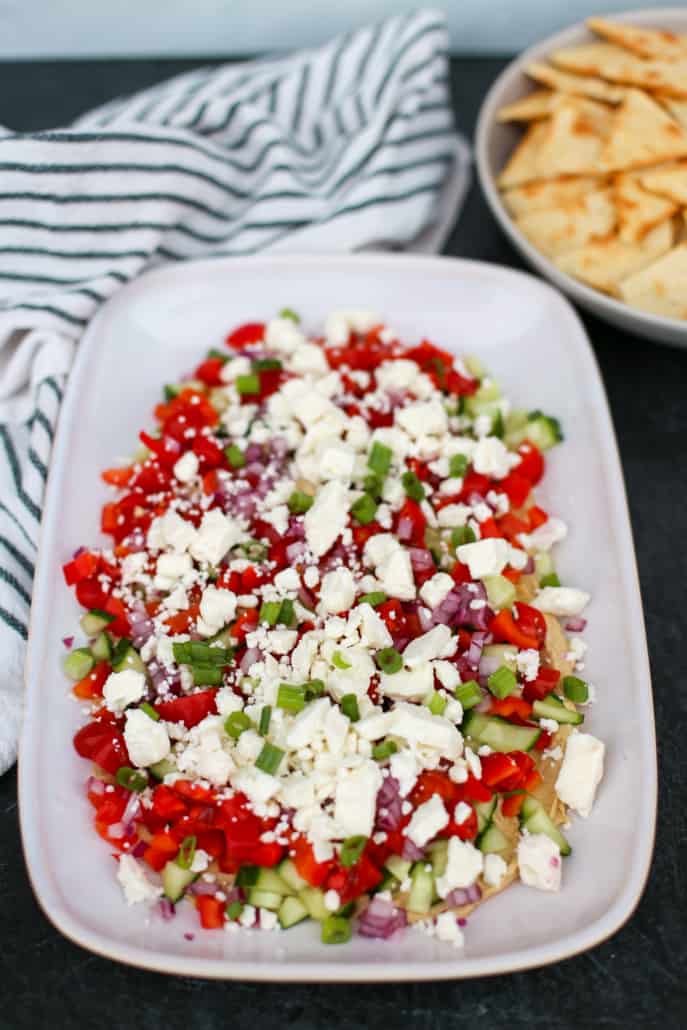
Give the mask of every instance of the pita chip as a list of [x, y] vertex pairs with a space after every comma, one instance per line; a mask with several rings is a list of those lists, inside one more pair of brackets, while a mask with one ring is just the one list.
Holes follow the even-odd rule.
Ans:
[[534, 181], [506, 191], [503, 195], [504, 204], [512, 215], [517, 216], [540, 210], [564, 206], [600, 188], [604, 180], [589, 176], [570, 176], [547, 180]]
[[639, 182], [644, 189], [667, 198], [676, 204], [687, 206], [687, 160], [667, 167], [647, 170], [639, 176]]
[[549, 258], [578, 249], [592, 240], [608, 236], [613, 230], [616, 219], [615, 207], [612, 200], [612, 191], [608, 189], [588, 194], [571, 203], [555, 208], [531, 212], [515, 219], [516, 225], [531, 242]]
[[564, 93], [589, 97], [593, 99], [613, 104], [620, 103], [626, 94], [626, 87], [610, 84], [602, 79], [591, 75], [579, 75], [562, 71], [544, 63], [534, 62], [525, 67], [526, 74], [537, 82]]
[[644, 92], [632, 89], [614, 114], [611, 131], [600, 155], [599, 168], [604, 171], [626, 170], [687, 156], [687, 132], [655, 101]]
[[638, 55], [639, 57], [669, 61], [687, 57], [687, 37], [677, 35], [669, 31], [643, 28], [638, 26], [626, 25], [596, 17], [587, 19], [587, 26], [598, 35], [615, 44]]
[[559, 105], [551, 116], [547, 134], [543, 134], [534, 160], [539, 178], [551, 178], [563, 175], [593, 174], [598, 170], [600, 157], [612, 123], [611, 108], [585, 98], [567, 96]]
[[613, 185], [613, 195], [618, 217], [618, 236], [621, 241], [630, 244], [638, 242], [654, 227], [670, 218], [678, 209], [678, 205], [665, 197], [657, 195], [645, 190], [633, 174], [622, 173], [616, 176]]
[[687, 100], [679, 100], [674, 98], [661, 96], [660, 99], [662, 103], [674, 118], [678, 122], [685, 128], [687, 128]]
[[533, 121], [549, 116], [554, 108], [560, 101], [560, 95], [546, 89], [532, 93], [513, 103], [500, 108], [497, 114], [497, 121], [502, 123], [512, 121]]
[[536, 154], [540, 145], [548, 130], [547, 121], [538, 121], [530, 125], [524, 136], [512, 154], [497, 180], [499, 186], [505, 188], [519, 185], [537, 178], [538, 174], [536, 166]]
[[623, 281], [619, 287], [621, 298], [631, 306], [650, 313], [670, 318], [687, 320], [687, 242], [674, 248], [650, 265]]
[[618, 285], [624, 279], [646, 267], [669, 250], [673, 243], [673, 221], [669, 219], [648, 232], [641, 242], [625, 243], [616, 235], [590, 242], [580, 249], [560, 255], [554, 259], [560, 269], [570, 275], [605, 293], [615, 296], [619, 295]]
[[550, 56], [551, 63], [564, 70], [578, 74], [599, 77], [608, 81], [653, 90], [680, 98], [687, 98], [687, 58], [671, 61], [645, 60], [611, 43], [592, 43], [558, 50]]

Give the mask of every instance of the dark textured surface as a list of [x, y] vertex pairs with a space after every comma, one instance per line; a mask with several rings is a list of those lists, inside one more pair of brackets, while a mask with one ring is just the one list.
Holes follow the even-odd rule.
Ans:
[[[15, 1030], [32, 1028], [129, 1030], [133, 1026], [148, 1030], [263, 1027], [324, 1028], [400, 1027], [427, 1030], [479, 1025], [490, 1030], [629, 1027], [671, 1030], [685, 1024], [687, 960], [686, 931], [687, 753], [681, 740], [687, 720], [684, 656], [687, 506], [687, 353], [656, 347], [585, 317], [609, 396], [625, 473], [637, 550], [654, 681], [661, 785], [657, 842], [651, 878], [635, 915], [614, 938], [590, 952], [553, 967], [505, 977], [454, 983], [362, 986], [266, 986], [173, 979], [128, 968], [91, 955], [63, 939], [45, 919], [34, 901], [19, 848], [15, 772], [0, 779], [0, 883], [4, 945], [0, 959], [0, 1027]], [[22, 130], [53, 127], [104, 100], [143, 87], [194, 64], [185, 60], [0, 64], [0, 124]], [[521, 266], [518, 258], [500, 234], [475, 186], [446, 249], [448, 253]], [[452, 64], [456, 113], [462, 128], [471, 134], [481, 98], [503, 62], [495, 59], [459, 59]]]

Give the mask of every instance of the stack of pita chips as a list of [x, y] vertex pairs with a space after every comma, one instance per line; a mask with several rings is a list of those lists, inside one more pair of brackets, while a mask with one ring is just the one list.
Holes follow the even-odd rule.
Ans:
[[525, 69], [539, 89], [499, 111], [500, 122], [523, 122], [527, 130], [498, 178], [504, 202], [519, 229], [548, 258], [568, 274], [639, 309], [667, 317], [687, 320], [687, 37], [593, 18], [587, 24], [603, 41], [555, 51], [547, 63], [532, 63]]

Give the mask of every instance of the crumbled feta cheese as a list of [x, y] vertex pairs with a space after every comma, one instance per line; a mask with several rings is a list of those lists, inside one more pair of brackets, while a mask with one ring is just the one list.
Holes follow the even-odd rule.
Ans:
[[172, 590], [180, 580], [184, 581], [193, 574], [193, 567], [191, 559], [188, 554], [162, 553], [157, 560], [157, 569], [154, 584], [157, 590]]
[[441, 716], [432, 714], [427, 707], [402, 702], [398, 702], [390, 713], [389, 732], [406, 740], [409, 745], [421, 745], [439, 751], [443, 757], [454, 761], [462, 753], [462, 738], [456, 726]]
[[393, 754], [390, 759], [389, 765], [390, 773], [399, 783], [399, 792], [402, 797], [406, 797], [414, 787], [416, 781], [420, 771], [420, 766], [415, 755], [412, 750], [404, 749]]
[[423, 662], [412, 669], [402, 669], [393, 674], [380, 674], [379, 690], [382, 694], [390, 698], [420, 701], [428, 695], [432, 689], [434, 675], [432, 665], [428, 662]]
[[594, 801], [597, 788], [603, 775], [605, 747], [604, 743], [592, 735], [574, 731], [567, 740], [563, 762], [554, 788], [562, 802], [585, 818], [590, 814]]
[[455, 690], [456, 686], [461, 682], [460, 675], [457, 668], [449, 662], [444, 660], [438, 660], [433, 663], [434, 672], [442, 685], [446, 690], [451, 691]]
[[476, 472], [497, 479], [501, 479], [508, 475], [510, 470], [509, 451], [499, 437], [487, 436], [481, 438], [475, 447], [472, 459], [473, 466]]
[[211, 565], [218, 565], [229, 549], [240, 541], [245, 535], [236, 522], [216, 507], [204, 514], [202, 521], [190, 548], [193, 558], [199, 562], [205, 562]]
[[508, 562], [510, 555], [510, 546], [506, 540], [499, 538], [488, 538], [471, 543], [460, 545], [457, 549], [457, 556], [460, 562], [467, 565], [472, 579], [479, 579], [488, 575], [499, 575]]
[[518, 538], [527, 550], [533, 552], [548, 551], [557, 543], [564, 539], [567, 534], [567, 526], [561, 519], [550, 517], [529, 534], [521, 533]]
[[157, 721], [151, 718], [143, 711], [139, 709], [127, 711], [124, 736], [128, 752], [133, 765], [140, 767], [148, 766], [160, 761], [170, 753], [170, 740], [165, 724], [161, 721]]
[[533, 649], [526, 649], [519, 652], [516, 657], [516, 663], [517, 669], [523, 676], [525, 680], [529, 682], [535, 680], [538, 674], [540, 659], [539, 652]]
[[532, 602], [532, 606], [543, 612], [558, 616], [576, 616], [580, 614], [590, 601], [590, 595], [582, 590], [568, 587], [543, 587]]
[[526, 885], [547, 891], [559, 891], [561, 882], [562, 865], [558, 845], [545, 834], [524, 834], [519, 840], [517, 852], [518, 867], [521, 881]]
[[199, 465], [199, 460], [196, 454], [192, 451], [187, 451], [178, 459], [173, 468], [174, 474], [179, 481], [185, 484], [191, 482], [198, 473]]
[[343, 566], [325, 574], [323, 578], [320, 593], [320, 605], [325, 613], [336, 614], [350, 609], [355, 598], [356, 590], [354, 578], [351, 570]]
[[103, 687], [103, 697], [107, 708], [118, 715], [130, 704], [140, 700], [144, 695], [146, 687], [145, 676], [140, 672], [130, 669], [126, 669], [120, 672], [111, 672]]
[[369, 836], [373, 829], [376, 807], [376, 797], [382, 782], [382, 774], [376, 762], [367, 759], [358, 767], [350, 769], [342, 767], [338, 770], [336, 784], [334, 819], [341, 828], [345, 836], [358, 835]]
[[349, 490], [345, 485], [333, 479], [324, 485], [319, 491], [312, 506], [304, 517], [304, 525], [307, 544], [315, 556], [320, 557], [329, 550], [342, 533], [348, 521], [349, 503]]
[[337, 891], [330, 889], [325, 892], [323, 900], [326, 909], [331, 912], [336, 912], [341, 906], [340, 897]]
[[200, 604], [200, 614], [205, 623], [210, 629], [209, 636], [217, 632], [225, 625], [233, 619], [236, 611], [237, 599], [235, 594], [229, 590], [219, 589], [211, 585], [204, 589]]
[[446, 433], [448, 429], [448, 417], [445, 409], [439, 400], [432, 400], [428, 401], [417, 401], [397, 410], [395, 414], [395, 422], [411, 436], [417, 438], [425, 435], [440, 436]]
[[404, 664], [411, 670], [421, 664], [435, 659], [449, 657], [457, 650], [457, 637], [453, 636], [449, 627], [440, 624], [411, 641], [406, 647], [403, 653]]
[[558, 732], [559, 724], [555, 719], [539, 718], [539, 724], [543, 730], [553, 735]]
[[320, 580], [319, 570], [314, 566], [308, 566], [305, 571], [304, 576], [304, 580], [305, 586], [311, 589], [317, 586]]
[[461, 840], [457, 837], [450, 837], [448, 846], [446, 870], [443, 875], [436, 878], [436, 886], [437, 892], [441, 898], [445, 898], [455, 889], [469, 887], [475, 882], [483, 870], [484, 856], [471, 842]]
[[471, 816], [473, 811], [472, 806], [462, 801], [460, 801], [456, 806], [454, 812], [454, 822], [458, 825], [462, 825]]
[[484, 866], [483, 877], [486, 884], [496, 888], [500, 887], [502, 881], [507, 871], [507, 865], [503, 858], [497, 854], [486, 854], [484, 860]]
[[128, 905], [144, 902], [150, 902], [158, 899], [163, 893], [162, 888], [151, 883], [148, 879], [142, 866], [132, 855], [122, 854], [119, 858], [117, 874], [117, 878], [122, 887]]
[[423, 847], [437, 836], [437, 834], [449, 823], [449, 815], [439, 794], [434, 794], [429, 800], [419, 805], [414, 812], [406, 828], [406, 836], [419, 847]]
[[465, 525], [471, 512], [471, 508], [467, 505], [460, 503], [458, 504], [449, 504], [440, 509], [437, 515], [439, 526], [446, 528], [455, 528]]
[[455, 586], [455, 582], [452, 577], [447, 574], [439, 571], [424, 583], [419, 592], [421, 598], [432, 610], [436, 608], [440, 605]]
[[464, 936], [462, 931], [454, 914], [450, 912], [443, 912], [438, 915], [436, 919], [436, 936], [440, 941], [451, 944], [456, 948], [462, 948], [464, 945]]
[[372, 311], [364, 310], [341, 310], [332, 312], [326, 317], [324, 329], [328, 346], [342, 346], [347, 343], [351, 332], [360, 333], [366, 333], [382, 322], [378, 314]]

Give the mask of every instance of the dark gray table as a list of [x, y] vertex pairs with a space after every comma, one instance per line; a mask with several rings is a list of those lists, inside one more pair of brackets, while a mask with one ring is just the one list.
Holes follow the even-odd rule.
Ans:
[[[672, 1030], [685, 1024], [687, 961], [687, 868], [684, 857], [687, 846], [687, 751], [683, 738], [687, 729], [687, 649], [681, 646], [686, 624], [687, 546], [687, 353], [658, 347], [585, 317], [610, 399], [625, 472], [641, 578], [654, 681], [661, 787], [657, 841], [651, 878], [635, 915], [614, 938], [588, 953], [552, 967], [511, 976], [453, 983], [357, 986], [268, 986], [173, 979], [129, 968], [91, 955], [67, 941], [45, 920], [32, 895], [20, 849], [14, 771], [0, 779], [0, 883], [4, 945], [0, 952], [0, 1027], [15, 1030], [91, 1028], [163, 1030], [265, 1027], [324, 1028], [402, 1027], [406, 1030], [475, 1026], [498, 1030], [610, 1027]], [[118, 94], [141, 88], [195, 65], [190, 61], [153, 60], [61, 63], [0, 64], [0, 123], [22, 131], [53, 127]], [[475, 184], [445, 252], [521, 267], [520, 260], [499, 233]], [[459, 125], [471, 134], [481, 98], [504, 60], [463, 58], [452, 61], [453, 94]]]

